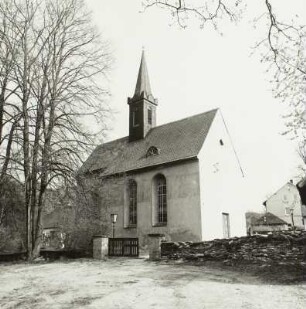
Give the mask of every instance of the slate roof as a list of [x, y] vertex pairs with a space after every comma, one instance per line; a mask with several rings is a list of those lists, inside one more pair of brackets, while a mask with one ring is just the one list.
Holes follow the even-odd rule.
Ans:
[[141, 61], [139, 69], [137, 81], [134, 94], [133, 99], [144, 97], [148, 99], [152, 99], [153, 98], [150, 84], [149, 78], [145, 56], [144, 50], [143, 49], [142, 54]]
[[248, 225], [254, 225], [254, 224], [262, 215], [262, 213], [252, 212], [246, 212], [245, 215], [247, 222], [248, 223], [250, 224]]
[[255, 226], [264, 225], [287, 225], [287, 222], [283, 220], [275, 215], [269, 212], [268, 212], [263, 215], [257, 220], [254, 223]]
[[[181, 160], [195, 158], [201, 149], [217, 112], [217, 108], [210, 111], [180, 120], [156, 127], [151, 129], [145, 138], [137, 141], [129, 142], [128, 137], [121, 138], [101, 145], [96, 148], [83, 165], [78, 173], [85, 173], [99, 171], [101, 176], [106, 176], [153, 166], [170, 163]], [[155, 146], [159, 151], [159, 155], [147, 156], [147, 151], [151, 146]]]

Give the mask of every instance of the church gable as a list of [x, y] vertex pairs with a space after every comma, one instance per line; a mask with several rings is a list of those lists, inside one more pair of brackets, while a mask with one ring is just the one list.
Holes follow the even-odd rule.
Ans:
[[219, 172], [227, 174], [232, 173], [236, 174], [240, 177], [245, 177], [237, 154], [235, 149], [230, 135], [223, 117], [221, 111], [222, 110], [217, 110], [215, 117], [210, 129], [209, 133], [206, 138], [205, 143], [203, 143], [202, 148], [199, 153], [198, 157], [202, 162], [205, 166], [206, 171], [215, 174], [219, 174]]
[[220, 238], [224, 237], [226, 238], [245, 234], [245, 219], [244, 212], [246, 211], [245, 207], [244, 190], [245, 186], [244, 175], [230, 136], [220, 110], [219, 110], [216, 115], [208, 135], [198, 156], [199, 160], [202, 221], [202, 230], [204, 239]]

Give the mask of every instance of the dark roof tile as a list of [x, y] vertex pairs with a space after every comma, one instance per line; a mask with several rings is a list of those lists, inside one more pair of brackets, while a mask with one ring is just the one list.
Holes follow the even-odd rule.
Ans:
[[268, 212], [263, 215], [257, 220], [254, 223], [254, 225], [258, 226], [259, 225], [283, 225], [288, 223], [275, 215], [269, 212]]
[[[100, 171], [101, 176], [105, 176], [130, 171], [161, 164], [169, 163], [190, 158], [196, 157], [201, 149], [218, 109], [215, 109], [210, 111], [187, 118], [156, 127], [151, 130], [144, 139], [129, 142], [128, 137], [121, 138], [98, 146], [89, 157], [80, 169], [80, 173], [84, 173], [96, 171]], [[159, 149], [159, 155], [146, 156], [148, 150], [152, 145]]]

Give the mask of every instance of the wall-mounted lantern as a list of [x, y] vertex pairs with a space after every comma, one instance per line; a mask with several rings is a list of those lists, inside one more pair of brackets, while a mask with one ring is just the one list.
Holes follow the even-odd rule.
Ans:
[[110, 217], [111, 215], [112, 229], [112, 238], [116, 237], [115, 236], [115, 223], [116, 225], [118, 215], [116, 214], [111, 214]]

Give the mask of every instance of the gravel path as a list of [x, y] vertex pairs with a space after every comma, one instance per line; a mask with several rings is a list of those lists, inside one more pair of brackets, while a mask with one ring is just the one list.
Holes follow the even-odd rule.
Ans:
[[105, 261], [85, 260], [61, 261], [52, 263], [0, 265], [0, 308], [4, 309], [13, 308], [103, 308], [107, 309], [120, 308], [147, 309], [145, 308], [184, 309], [190, 308], [195, 309], [243, 309], [263, 308], [292, 309], [306, 308], [306, 284], [288, 285], [272, 285], [264, 284], [254, 277], [241, 275], [230, 271], [212, 269], [208, 267], [149, 262], [143, 259], [119, 259]]

